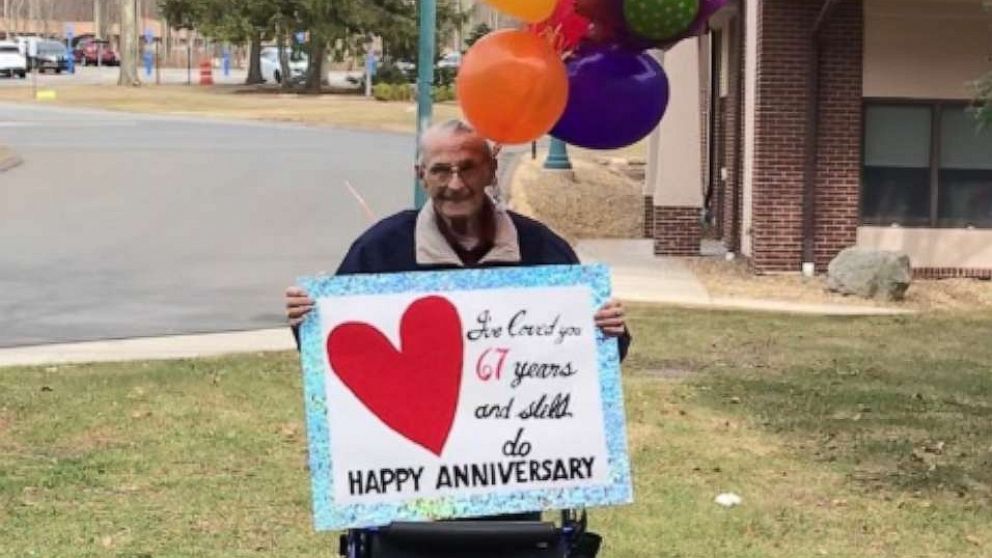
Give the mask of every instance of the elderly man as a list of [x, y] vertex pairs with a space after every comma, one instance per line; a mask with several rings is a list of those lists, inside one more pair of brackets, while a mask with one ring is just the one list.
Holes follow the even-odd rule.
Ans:
[[[416, 170], [430, 200], [420, 211], [406, 210], [380, 221], [355, 241], [338, 269], [337, 274], [388, 273], [507, 266], [567, 265], [579, 263], [578, 258], [566, 242], [542, 224], [494, 205], [485, 190], [496, 182], [496, 161], [488, 142], [462, 121], [451, 121], [430, 127], [421, 140], [421, 158]], [[618, 301], [610, 301], [595, 314], [595, 323], [606, 335], [619, 338], [621, 357], [625, 356], [630, 340], [625, 324], [624, 309]], [[294, 286], [286, 290], [287, 318], [295, 330], [315, 304], [302, 289]]]

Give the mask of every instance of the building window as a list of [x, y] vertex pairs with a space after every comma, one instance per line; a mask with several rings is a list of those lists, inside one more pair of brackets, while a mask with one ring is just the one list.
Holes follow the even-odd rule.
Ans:
[[963, 108], [945, 108], [941, 112], [941, 134], [938, 209], [938, 222], [939, 226], [958, 227], [976, 226], [992, 228], [992, 131], [977, 131], [974, 117]]
[[992, 228], [992, 130], [980, 131], [973, 117], [962, 104], [927, 103], [899, 104], [878, 102], [867, 104], [865, 112], [864, 166], [861, 202], [861, 216], [863, 224], [927, 227], [975, 227]]

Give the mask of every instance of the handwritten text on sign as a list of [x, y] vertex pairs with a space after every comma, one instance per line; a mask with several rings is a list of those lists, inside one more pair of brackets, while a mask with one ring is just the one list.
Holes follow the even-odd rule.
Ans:
[[318, 299], [328, 370], [325, 385], [331, 448], [333, 500], [341, 505], [364, 504], [480, 494], [604, 485], [609, 482], [609, 463], [605, 437], [591, 291], [587, 286], [479, 290], [424, 294], [338, 296]]

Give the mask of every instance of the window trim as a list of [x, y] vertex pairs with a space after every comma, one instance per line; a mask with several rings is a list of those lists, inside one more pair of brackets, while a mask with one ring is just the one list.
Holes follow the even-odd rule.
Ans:
[[[939, 211], [941, 145], [942, 118], [945, 108], [967, 108], [971, 104], [965, 100], [893, 98], [876, 98], [864, 97], [862, 104], [861, 139], [860, 183], [858, 200], [859, 226], [878, 226], [906, 228], [955, 229], [973, 229], [990, 230], [992, 226], [973, 225], [963, 226], [940, 224]], [[867, 148], [867, 113], [870, 106], [883, 106], [896, 107], [900, 106], [929, 107], [931, 114], [930, 164], [930, 183], [929, 187], [930, 199], [930, 211], [929, 222], [924, 224], [917, 222], [893, 223], [891, 219], [867, 218], [863, 215], [863, 205]]]

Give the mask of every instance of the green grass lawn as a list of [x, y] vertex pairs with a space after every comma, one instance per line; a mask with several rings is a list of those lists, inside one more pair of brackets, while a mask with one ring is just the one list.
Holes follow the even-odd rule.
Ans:
[[[992, 323], [991, 314], [943, 314], [881, 319], [839, 319], [696, 311], [642, 306], [633, 309], [634, 348], [626, 369], [627, 410], [636, 484], [634, 506], [592, 511], [593, 526], [606, 536], [604, 557], [646, 557], [992, 556]], [[331, 556], [336, 545], [334, 536], [311, 531], [299, 365], [293, 354], [267, 354], [205, 360], [0, 369], [0, 556], [150, 556]], [[744, 498], [742, 506], [726, 510], [712, 501], [720, 492], [735, 492]]]

